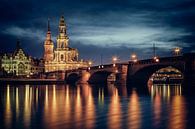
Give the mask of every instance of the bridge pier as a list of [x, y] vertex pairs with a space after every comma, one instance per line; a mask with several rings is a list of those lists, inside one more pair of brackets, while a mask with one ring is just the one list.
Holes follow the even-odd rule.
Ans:
[[119, 69], [120, 73], [117, 74], [116, 80], [116, 84], [123, 85], [123, 86], [126, 85], [127, 81], [127, 75], [128, 69], [128, 65], [122, 65]]
[[77, 82], [77, 83], [86, 84], [87, 84], [89, 79], [91, 75], [90, 72], [89, 72], [86, 70], [82, 70], [81, 73], [80, 78]]
[[184, 82], [183, 80], [184, 84], [184, 87], [190, 87], [194, 89], [195, 89], [195, 54], [189, 53], [191, 54], [186, 54], [184, 55], [185, 61], [185, 65], [184, 78]]

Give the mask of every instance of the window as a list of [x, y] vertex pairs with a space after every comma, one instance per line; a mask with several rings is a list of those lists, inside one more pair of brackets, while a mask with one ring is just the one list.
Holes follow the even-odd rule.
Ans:
[[65, 60], [64, 59], [64, 55], [61, 55], [61, 61]]

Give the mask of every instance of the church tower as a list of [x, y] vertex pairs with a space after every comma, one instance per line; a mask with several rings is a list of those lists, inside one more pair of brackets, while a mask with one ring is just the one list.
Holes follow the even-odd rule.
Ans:
[[67, 35], [66, 28], [67, 30], [64, 18], [64, 16], [61, 16], [59, 24], [59, 33], [57, 37], [57, 50], [61, 50], [68, 49], [68, 45], [69, 39]]
[[45, 62], [48, 62], [53, 60], [53, 57], [54, 53], [53, 55], [54, 48], [54, 44], [51, 38], [51, 34], [49, 20], [48, 21], [48, 29], [46, 37], [44, 44], [44, 58]]
[[51, 35], [49, 23], [48, 24], [48, 30], [47, 35], [44, 46], [45, 50], [44, 59], [45, 57], [45, 70], [46, 72], [57, 71], [64, 71], [73, 69], [77, 69], [81, 67], [85, 67], [87, 68], [89, 66], [87, 61], [79, 60], [78, 58], [79, 54], [77, 49], [69, 47], [69, 38], [67, 34], [67, 27], [65, 23], [64, 16], [61, 16], [60, 19], [58, 28], [59, 30], [57, 37], [57, 45], [55, 49], [53, 44], [53, 42], [51, 39]]

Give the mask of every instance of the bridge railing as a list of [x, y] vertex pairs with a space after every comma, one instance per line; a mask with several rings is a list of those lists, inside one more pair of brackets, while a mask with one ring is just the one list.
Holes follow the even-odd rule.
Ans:
[[164, 62], [162, 63], [169, 62], [174, 62], [179, 61], [183, 61], [183, 58], [185, 57], [181, 56], [174, 56], [172, 57], [159, 57], [159, 62], [157, 62], [153, 59], [138, 60], [137, 62], [129, 61], [130, 66], [131, 65], [144, 64], [158, 63], [160, 63]]

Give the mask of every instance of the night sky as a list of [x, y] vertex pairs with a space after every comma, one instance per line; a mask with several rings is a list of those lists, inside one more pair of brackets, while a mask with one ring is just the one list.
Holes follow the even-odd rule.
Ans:
[[44, 42], [47, 30], [47, 19], [50, 18], [52, 37], [53, 40], [56, 44], [56, 37], [58, 33], [58, 29], [59, 19], [61, 15], [64, 15], [68, 30], [67, 30], [70, 40], [69, 45], [72, 47], [78, 48], [81, 58], [93, 60], [96, 64], [100, 63], [100, 55], [103, 54], [103, 63], [107, 63], [111, 62], [111, 58], [114, 54], [119, 57], [121, 61], [129, 60], [131, 52], [134, 52], [138, 54], [139, 59], [148, 58], [152, 57], [152, 44], [156, 43], [157, 48], [156, 48], [158, 56], [171, 56], [173, 47], [182, 47], [183, 53], [188, 52], [193, 52], [195, 49], [195, 1], [193, 0], [87, 0], [83, 1], [79, 0], [58, 0], [54, 1], [34, 0], [31, 1], [27, 0], [9, 1], [11, 0], [0, 0], [0, 9], [1, 13], [0, 18], [0, 53], [13, 51], [16, 45], [17, 39], [20, 39], [22, 46], [26, 52], [34, 57], [42, 57], [43, 53], [43, 42]]

